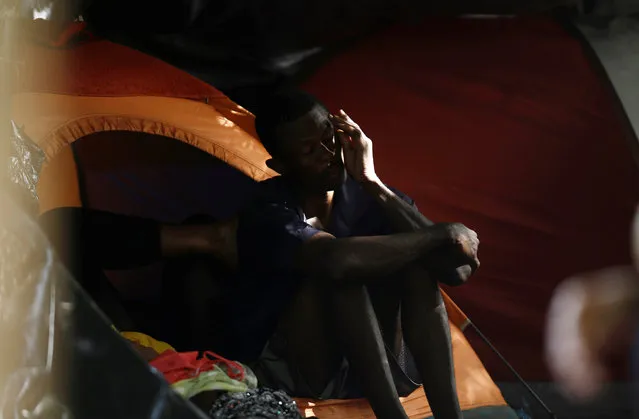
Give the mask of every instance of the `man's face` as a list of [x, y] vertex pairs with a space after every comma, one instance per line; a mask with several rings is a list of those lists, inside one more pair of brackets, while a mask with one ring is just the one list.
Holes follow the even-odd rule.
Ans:
[[280, 163], [285, 166], [287, 176], [292, 176], [295, 180], [308, 189], [320, 192], [336, 189], [343, 183], [346, 177], [341, 151], [341, 147], [337, 144], [333, 124], [329, 121], [327, 111], [317, 105], [310, 112], [294, 121], [281, 125], [277, 130], [277, 135], [279, 139], [281, 152]]

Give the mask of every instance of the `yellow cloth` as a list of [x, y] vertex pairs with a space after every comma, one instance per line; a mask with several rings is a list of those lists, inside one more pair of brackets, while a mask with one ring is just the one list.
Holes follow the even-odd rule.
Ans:
[[159, 341], [149, 336], [142, 333], [136, 332], [120, 332], [121, 336], [130, 341], [138, 344], [142, 346], [147, 347], [152, 349], [159, 354], [161, 354], [168, 350], [176, 351], [172, 346], [165, 342]]

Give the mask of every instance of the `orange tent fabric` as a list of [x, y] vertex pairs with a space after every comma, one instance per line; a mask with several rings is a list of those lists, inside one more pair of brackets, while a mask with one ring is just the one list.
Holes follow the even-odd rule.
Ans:
[[[504, 406], [505, 402], [498, 388], [492, 380], [474, 351], [458, 327], [453, 324], [451, 328], [451, 334], [453, 345], [453, 352], [458, 392], [462, 411], [487, 406]], [[305, 399], [298, 399], [298, 404], [305, 417], [316, 416], [323, 419], [356, 418], [367, 419], [374, 419], [375, 417], [367, 401], [363, 400], [339, 400], [317, 401]], [[433, 415], [422, 387], [407, 397], [402, 399], [402, 403], [407, 413], [411, 419], [424, 418]]]
[[129, 131], [160, 135], [176, 139], [201, 149], [245, 173], [257, 181], [274, 175], [265, 163], [268, 155], [260, 142], [256, 141], [251, 129], [241, 127], [252, 118], [252, 114], [236, 105], [232, 107], [226, 97], [214, 105], [184, 99], [148, 96], [120, 97], [101, 97], [39, 93], [21, 93], [14, 96], [12, 112], [13, 118], [20, 124], [25, 125], [29, 136], [36, 139], [50, 159], [64, 147], [78, 139], [97, 132], [110, 131]]
[[[61, 205], [76, 206], [80, 205], [80, 192], [78, 188], [77, 168], [71, 154], [65, 147], [78, 139], [98, 132], [113, 131], [129, 131], [160, 135], [176, 139], [201, 149], [257, 180], [269, 177], [274, 174], [264, 163], [268, 155], [260, 143], [255, 141], [253, 115], [230, 100], [217, 89], [159, 60], [126, 47], [102, 40], [86, 43], [67, 49], [52, 49], [26, 39], [19, 50], [24, 65], [18, 80], [18, 93], [13, 97], [12, 118], [20, 125], [27, 125], [27, 134], [38, 142], [47, 155], [40, 186], [41, 210], [47, 210]], [[61, 152], [63, 156], [54, 162], [52, 158]], [[47, 72], [38, 71], [46, 66]]]
[[[81, 206], [76, 163], [70, 149], [65, 147], [78, 139], [97, 132], [122, 130], [162, 135], [182, 141], [208, 152], [257, 180], [274, 175], [265, 165], [266, 153], [262, 146], [254, 140], [253, 116], [247, 111], [231, 101], [220, 91], [196, 78], [159, 60], [129, 48], [104, 40], [98, 40], [66, 48], [46, 48], [47, 43], [56, 42], [59, 34], [47, 21], [35, 21], [26, 31], [18, 50], [22, 64], [15, 97], [12, 106], [12, 117], [20, 125], [27, 125], [27, 134], [38, 141], [48, 158], [42, 171], [39, 189], [41, 212], [60, 206]], [[234, 143], [233, 153], [227, 146]], [[207, 105], [212, 100], [215, 106]]]

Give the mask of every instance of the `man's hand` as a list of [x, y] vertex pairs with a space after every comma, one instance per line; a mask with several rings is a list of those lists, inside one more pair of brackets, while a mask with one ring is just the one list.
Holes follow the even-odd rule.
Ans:
[[477, 256], [479, 241], [477, 233], [471, 229], [460, 223], [440, 223], [433, 226], [436, 228], [440, 228], [445, 236], [450, 240], [451, 244], [458, 246], [461, 252], [467, 256], [475, 259]]
[[459, 223], [438, 223], [429, 228], [439, 237], [443, 245], [427, 254], [424, 260], [425, 266], [430, 273], [439, 281], [450, 286], [458, 286], [464, 284], [480, 266], [478, 255], [479, 240], [476, 232]]
[[372, 141], [366, 136], [358, 125], [341, 109], [338, 115], [331, 115], [330, 119], [335, 129], [337, 138], [342, 147], [345, 167], [350, 176], [355, 180], [361, 183], [374, 182], [378, 181], [374, 166]]
[[460, 223], [438, 223], [431, 227], [437, 236], [441, 238], [446, 247], [452, 247], [456, 248], [460, 255], [466, 258], [471, 262], [475, 262], [478, 267], [479, 263], [477, 256], [479, 244], [479, 239], [477, 233]]

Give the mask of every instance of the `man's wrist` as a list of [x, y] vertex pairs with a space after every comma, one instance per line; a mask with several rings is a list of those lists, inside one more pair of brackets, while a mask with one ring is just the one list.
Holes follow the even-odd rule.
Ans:
[[386, 188], [382, 181], [376, 176], [374, 177], [367, 178], [360, 182], [364, 190], [369, 193], [376, 196], [383, 192]]
[[160, 231], [160, 238], [162, 251], [164, 255], [173, 255], [194, 253], [199, 254], [213, 253], [213, 245], [211, 238], [210, 232], [212, 225], [162, 225]]

